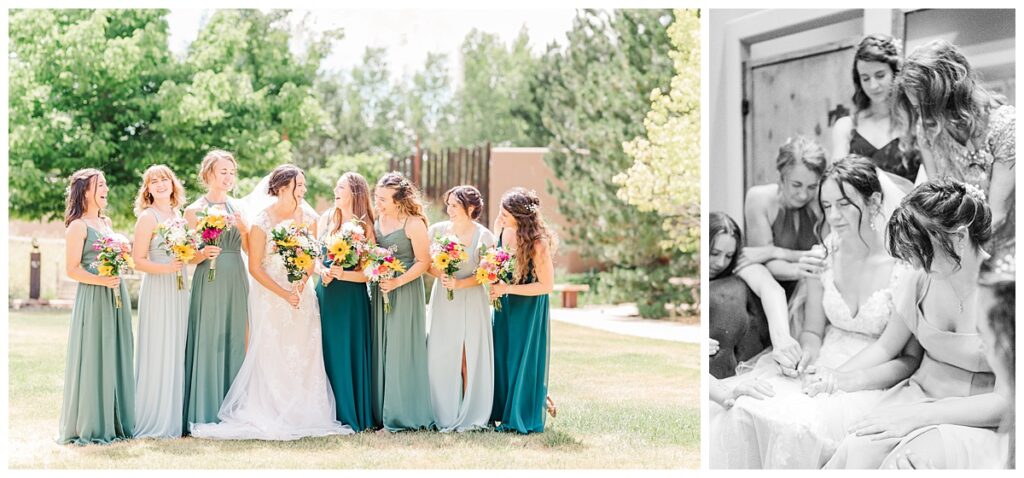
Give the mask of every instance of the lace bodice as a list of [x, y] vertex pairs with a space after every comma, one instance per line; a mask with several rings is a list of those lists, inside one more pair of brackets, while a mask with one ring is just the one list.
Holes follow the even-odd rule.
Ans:
[[[293, 218], [286, 219], [275, 224], [271, 224], [271, 219], [266, 209], [259, 213], [254, 220], [253, 226], [258, 227], [265, 232], [266, 236], [264, 247], [264, 255], [261, 264], [266, 272], [277, 282], [283, 286], [288, 285], [287, 271], [284, 265], [283, 258], [275, 252], [272, 237], [272, 230], [277, 227], [282, 226], [290, 226], [293, 222]], [[315, 228], [317, 217], [304, 210], [303, 216], [306, 227]]]
[[[892, 273], [888, 282], [885, 286], [876, 290], [865, 300], [859, 306], [855, 316], [849, 306], [836, 286], [831, 259], [821, 277], [823, 288], [822, 304], [828, 321], [831, 326], [840, 328], [846, 331], [876, 337], [880, 336], [894, 310], [893, 299], [894, 288], [901, 274], [905, 273], [906, 267], [897, 263], [893, 267]], [[827, 237], [824, 243], [829, 251], [829, 258], [834, 257], [839, 241], [833, 233]]]
[[955, 179], [974, 185], [987, 192], [991, 179], [992, 167], [995, 162], [1015, 164], [1015, 107], [1008, 105], [1002, 105], [992, 110], [989, 117], [988, 128], [979, 144], [977, 150], [974, 143], [960, 144], [946, 133], [940, 134], [932, 144], [926, 144], [934, 161], [939, 177], [951, 176]]

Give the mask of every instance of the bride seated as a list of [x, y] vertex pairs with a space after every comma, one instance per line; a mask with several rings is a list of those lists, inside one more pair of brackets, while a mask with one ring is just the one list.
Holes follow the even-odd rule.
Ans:
[[[812, 374], [816, 367], [838, 367], [877, 339], [882, 333], [893, 312], [893, 290], [909, 271], [887, 254], [883, 239], [884, 225], [893, 204], [898, 201], [898, 190], [881, 177], [871, 162], [859, 156], [849, 156], [836, 162], [824, 172], [818, 196], [818, 203], [831, 232], [825, 239], [825, 259], [818, 279], [806, 280], [807, 298], [803, 306], [805, 319], [798, 337], [801, 355], [796, 371], [799, 377], [786, 376], [769, 356], [762, 358], [754, 369], [734, 380], [749, 380], [752, 376], [771, 385], [776, 395], [760, 400], [740, 396], [730, 410], [712, 404], [711, 468], [819, 468], [828, 460], [845, 434], [846, 426], [871, 408], [881, 397], [881, 391], [815, 396], [815, 385], [824, 377]], [[876, 379], [860, 385], [867, 389], [885, 388], [910, 375], [917, 362], [911, 354], [877, 365], [889, 371], [884, 380]], [[818, 235], [825, 226], [819, 222]], [[732, 378], [723, 381], [727, 386]]]
[[251, 222], [249, 238], [249, 270], [256, 285], [251, 286], [249, 296], [250, 340], [244, 361], [218, 413], [219, 423], [193, 424], [191, 429], [193, 437], [219, 439], [295, 440], [303, 437], [353, 433], [351, 428], [336, 421], [334, 397], [324, 367], [318, 302], [312, 287], [305, 287], [305, 280], [293, 287], [289, 282], [282, 257], [274, 252], [271, 231], [279, 225], [303, 224], [316, 225], [317, 215], [302, 199], [306, 191], [304, 172], [292, 165], [283, 165], [276, 168], [245, 201], [250, 210], [260, 211]]

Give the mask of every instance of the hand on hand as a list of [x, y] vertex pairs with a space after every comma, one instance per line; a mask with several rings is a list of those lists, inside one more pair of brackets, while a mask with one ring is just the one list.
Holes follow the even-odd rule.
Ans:
[[380, 282], [380, 288], [383, 293], [388, 293], [395, 289], [399, 287], [400, 285], [397, 278], [391, 279]]
[[732, 397], [725, 402], [725, 407], [730, 408], [740, 396], [746, 395], [759, 400], [770, 397], [773, 397], [775, 393], [773, 388], [770, 383], [763, 381], [756, 377], [752, 379], [746, 380], [736, 385], [733, 390]]
[[809, 396], [813, 397], [819, 394], [831, 394], [841, 390], [839, 383], [839, 376], [842, 373], [826, 367], [813, 366], [808, 367], [803, 379], [802, 387], [802, 391]]
[[344, 268], [338, 265], [332, 265], [329, 270], [330, 276], [335, 279], [342, 280], [344, 272], [345, 272]]
[[873, 441], [881, 440], [889, 438], [901, 438], [915, 430], [928, 424], [919, 419], [921, 405], [911, 405], [907, 406], [891, 406], [877, 408], [863, 417], [852, 425], [849, 432], [858, 436], [871, 436]]
[[494, 301], [503, 295], [507, 293], [509, 285], [503, 283], [491, 284], [489, 294], [490, 300]]
[[99, 285], [109, 288], [113, 289], [119, 287], [121, 280], [119, 276], [101, 276], [99, 280]]
[[772, 357], [779, 365], [784, 375], [792, 377], [797, 376], [797, 367], [803, 355], [799, 342], [787, 335], [783, 338], [779, 339], [773, 341], [773, 346]]
[[334, 280], [334, 278], [331, 269], [321, 270], [319, 274], [321, 279], [321, 283], [325, 286]]
[[221, 248], [217, 246], [207, 245], [202, 250], [204, 256], [208, 259], [215, 259], [221, 252]]
[[442, 285], [445, 289], [452, 290], [456, 290], [456, 279], [451, 276], [444, 276], [440, 279]]
[[709, 356], [712, 356], [718, 353], [720, 346], [718, 341], [714, 339], [709, 339]]

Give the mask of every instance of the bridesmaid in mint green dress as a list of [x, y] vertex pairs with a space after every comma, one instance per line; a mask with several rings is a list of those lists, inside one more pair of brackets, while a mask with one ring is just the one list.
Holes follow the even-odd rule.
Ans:
[[[102, 172], [95, 169], [82, 169], [70, 177], [65, 215], [67, 275], [79, 283], [72, 312], [65, 373], [63, 401], [59, 427], [59, 444], [104, 444], [133, 437], [134, 426], [133, 336], [131, 326], [131, 301], [126, 284], [117, 277], [100, 277], [93, 263], [98, 255], [92, 246], [102, 235], [112, 233], [110, 220], [99, 213], [107, 204], [108, 189]], [[123, 306], [116, 309], [114, 287], [120, 290]]]
[[[360, 270], [338, 266], [329, 267], [325, 248], [324, 261], [316, 291], [319, 302], [325, 368], [334, 395], [337, 420], [357, 431], [380, 428], [380, 423], [374, 421], [371, 373], [371, 310], [366, 277]], [[370, 242], [374, 242], [374, 219], [370, 204], [368, 183], [359, 173], [350, 172], [343, 175], [335, 184], [335, 205], [321, 216], [318, 236], [322, 241], [329, 235], [337, 233], [341, 226], [354, 218], [359, 218]]]
[[[183, 432], [189, 435], [191, 423], [213, 423], [218, 421], [217, 415], [223, 401], [244, 359], [247, 339], [248, 297], [248, 275], [241, 256], [245, 243], [248, 227], [238, 209], [227, 194], [235, 185], [237, 164], [231, 153], [214, 149], [202, 161], [200, 177], [208, 188], [208, 193], [186, 209], [185, 216], [191, 228], [197, 224], [197, 214], [210, 206], [219, 206], [235, 216], [235, 224], [222, 233], [220, 246], [205, 246], [193, 261], [198, 263], [193, 276], [185, 357]], [[207, 277], [213, 258], [216, 258], [216, 276], [211, 282]]]
[[502, 308], [493, 312], [494, 364], [494, 400], [490, 420], [498, 423], [497, 431], [513, 431], [524, 434], [544, 431], [550, 344], [549, 317], [550, 313], [549, 294], [553, 288], [554, 273], [551, 257], [555, 239], [548, 230], [539, 212], [539, 200], [533, 192], [515, 188], [504, 195], [498, 220], [499, 244], [511, 252], [517, 261], [513, 284], [496, 284], [491, 287], [491, 299], [500, 297]]
[[[143, 175], [143, 186], [136, 200], [136, 211], [140, 218], [136, 222], [133, 254], [136, 270], [145, 274], [139, 294], [138, 312], [139, 324], [135, 374], [136, 382], [136, 420], [135, 437], [176, 438], [182, 435], [182, 414], [185, 341], [187, 333], [189, 300], [189, 290], [183, 286], [188, 277], [183, 262], [171, 256], [163, 246], [158, 228], [163, 223], [181, 218], [178, 209], [185, 203], [184, 189], [171, 170], [165, 165], [153, 165]], [[178, 273], [182, 274], [182, 287], [179, 288]]]
[[[389, 173], [380, 179], [375, 190], [375, 200], [379, 216], [375, 231], [379, 246], [396, 248], [396, 256], [406, 267], [406, 272], [397, 277], [374, 286], [372, 291], [375, 420], [378, 416], [385, 430], [425, 429], [432, 426], [434, 421], [429, 390], [427, 361], [425, 292], [422, 275], [430, 266], [427, 221], [415, 187], [399, 173]], [[391, 312], [384, 313], [382, 292], [389, 293]]]

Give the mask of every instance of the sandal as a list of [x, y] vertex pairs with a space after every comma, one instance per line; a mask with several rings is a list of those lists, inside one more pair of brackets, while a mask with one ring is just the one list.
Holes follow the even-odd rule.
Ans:
[[546, 405], [545, 407], [548, 414], [554, 419], [557, 415], [557, 408], [550, 396], [546, 396]]

